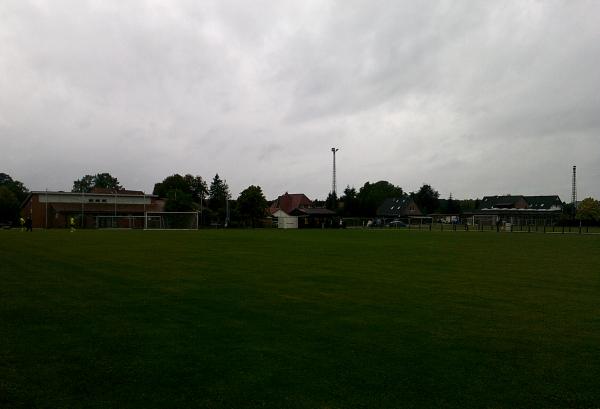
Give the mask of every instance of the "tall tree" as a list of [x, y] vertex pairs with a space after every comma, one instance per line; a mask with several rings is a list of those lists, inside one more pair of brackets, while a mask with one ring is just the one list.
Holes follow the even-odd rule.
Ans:
[[338, 209], [338, 198], [336, 193], [330, 192], [327, 197], [326, 201], [325, 202], [325, 207], [330, 210], [335, 211], [339, 210]]
[[206, 181], [202, 177], [198, 175], [194, 176], [190, 174], [185, 174], [184, 179], [189, 187], [189, 191], [194, 201], [199, 203], [202, 199], [206, 197], [208, 193], [208, 187]]
[[116, 177], [114, 177], [108, 173], [104, 172], [105, 173], [98, 173], [95, 175], [86, 175], [79, 179], [73, 182], [72, 192], [80, 192], [87, 193], [91, 192], [93, 188], [104, 188], [108, 189], [121, 190], [123, 189]]
[[220, 178], [217, 173], [210, 184], [208, 195], [208, 199], [209, 208], [218, 222], [226, 219], [227, 208], [227, 204], [230, 198], [229, 188], [225, 181]]
[[428, 184], [424, 184], [419, 190], [419, 191], [411, 193], [413, 199], [423, 214], [430, 214], [434, 212], [438, 209], [438, 205], [439, 193], [435, 190]]
[[581, 201], [578, 206], [576, 212], [576, 219], [589, 222], [596, 222], [600, 221], [600, 202], [590, 197]]
[[573, 203], [569, 203], [563, 202], [562, 209], [560, 217], [560, 222], [564, 224], [564, 223], [568, 223], [572, 222], [576, 214], [576, 209]]
[[458, 200], [458, 202], [460, 209], [461, 213], [464, 212], [468, 212], [473, 211], [479, 208], [480, 200], [480, 199], [476, 198], [478, 199], [466, 199]]
[[229, 188], [227, 184], [216, 174], [212, 181], [210, 185], [208, 194], [209, 198], [209, 205], [211, 209], [216, 210], [224, 206], [225, 206], [225, 201], [230, 198]]
[[153, 190], [153, 194], [166, 199], [171, 191], [180, 191], [190, 193], [190, 188], [188, 183], [184, 177], [178, 174], [174, 174], [165, 178], [162, 182], [156, 183]]
[[96, 174], [94, 178], [95, 185], [94, 187], [110, 189], [121, 190], [122, 188], [117, 178], [105, 172], [106, 173], [100, 173]]
[[95, 184], [94, 180], [94, 176], [90, 175], [86, 175], [79, 179], [74, 181], [73, 183], [72, 192], [79, 192], [88, 193], [91, 191]]
[[17, 222], [21, 202], [27, 197], [28, 190], [21, 181], [15, 180], [9, 175], [5, 173], [0, 173], [0, 222]]
[[348, 185], [344, 190], [344, 195], [340, 199], [342, 206], [342, 213], [346, 216], [358, 216], [358, 205], [357, 192], [355, 188]]
[[5, 173], [0, 173], [0, 186], [3, 186], [10, 190], [15, 196], [18, 201], [20, 202], [24, 200], [28, 193], [28, 190], [21, 181], [15, 180], [9, 175]]
[[447, 200], [447, 202], [446, 209], [443, 209], [443, 212], [449, 214], [459, 214], [461, 211], [460, 202], [452, 197], [452, 193], [451, 192]]
[[360, 189], [357, 196], [359, 207], [359, 212], [361, 216], [375, 216], [377, 208], [382, 204], [385, 199], [395, 197], [402, 197], [404, 194], [402, 188], [387, 181], [379, 181], [372, 184], [370, 182], [366, 182]]
[[0, 185], [0, 222], [7, 223], [11, 223], [17, 220], [20, 208], [20, 203], [17, 197], [11, 189], [4, 185]]
[[165, 178], [162, 182], [156, 183], [154, 187], [153, 194], [163, 198], [168, 198], [164, 208], [170, 211], [189, 211], [199, 207], [200, 202], [206, 195], [208, 190], [205, 182], [201, 176], [194, 176], [190, 174], [183, 176], [179, 174], [175, 174]]
[[252, 227], [255, 227], [257, 221], [265, 216], [266, 210], [268, 204], [260, 186], [251, 185], [241, 192], [237, 200], [237, 208], [242, 217], [246, 220], [249, 220]]
[[195, 211], [197, 207], [192, 198], [191, 194], [181, 190], [176, 189], [170, 190], [167, 194], [167, 199], [165, 203], [165, 211], [174, 212], [180, 212]]

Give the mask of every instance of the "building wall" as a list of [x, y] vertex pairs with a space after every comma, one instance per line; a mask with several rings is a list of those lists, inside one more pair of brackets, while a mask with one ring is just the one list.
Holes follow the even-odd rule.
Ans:
[[272, 217], [277, 219], [277, 228], [283, 229], [298, 228], [298, 216], [292, 216], [283, 211], [284, 210], [279, 209], [272, 214]]
[[26, 218], [31, 216], [32, 220], [32, 226], [35, 228], [45, 227], [46, 222], [46, 218], [45, 205], [43, 206], [40, 205], [39, 198], [36, 194], [33, 194], [31, 198], [26, 205], [22, 210], [22, 216]]
[[402, 209], [401, 215], [406, 216], [408, 215], [413, 216], [418, 216], [422, 215], [421, 211], [419, 209], [413, 199], [410, 199], [406, 206]]
[[278, 217], [278, 228], [287, 229], [297, 229], [298, 227], [298, 217], [296, 216], [282, 216]]

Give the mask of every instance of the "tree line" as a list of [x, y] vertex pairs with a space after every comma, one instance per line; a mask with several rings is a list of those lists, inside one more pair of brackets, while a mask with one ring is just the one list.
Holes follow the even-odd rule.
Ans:
[[[225, 224], [254, 227], [265, 217], [268, 202], [260, 186], [251, 185], [242, 191], [237, 198], [233, 199], [226, 181], [216, 174], [209, 184], [199, 175], [184, 174], [173, 174], [156, 183], [152, 193], [165, 200], [165, 211], [201, 211], [203, 224]], [[458, 214], [475, 210], [479, 207], [479, 199], [456, 200], [451, 195], [446, 199], [441, 199], [438, 191], [428, 184], [424, 184], [416, 191], [407, 193], [401, 187], [387, 181], [367, 182], [358, 190], [354, 187], [347, 186], [339, 198], [330, 193], [325, 200], [314, 200], [315, 206], [323, 206], [335, 211], [341, 217], [374, 217], [379, 206], [388, 198], [411, 197], [424, 214], [440, 213], [447, 214]], [[0, 224], [14, 223], [18, 220], [21, 205], [29, 192], [23, 183], [4, 173], [0, 173]], [[585, 198], [575, 211], [571, 203], [563, 203], [562, 221], [582, 220], [591, 223], [600, 223], [600, 202], [592, 198]], [[118, 191], [124, 189], [117, 178], [106, 172], [93, 175], [85, 175], [73, 182], [71, 192], [89, 193], [95, 188], [112, 189]]]
[[0, 173], [0, 223], [12, 224], [16, 222], [19, 217], [19, 215], [21, 204], [27, 196], [28, 190], [21, 181], [15, 180], [9, 175], [5, 173]]
[[[233, 200], [227, 183], [217, 173], [209, 184], [200, 176], [188, 174], [183, 175], [175, 174], [167, 177], [160, 182], [155, 183], [152, 194], [165, 199], [165, 211], [178, 212], [201, 211], [201, 224], [230, 224], [252, 227], [256, 226], [259, 220], [265, 217], [268, 204], [260, 186], [251, 185], [242, 191], [236, 200]], [[107, 173], [100, 173], [95, 175], [87, 175], [73, 182], [72, 192], [89, 192], [96, 188], [103, 188], [123, 190], [117, 178]]]
[[420, 189], [414, 192], [406, 193], [402, 188], [387, 181], [379, 181], [374, 183], [366, 182], [358, 191], [353, 187], [347, 186], [339, 199], [330, 193], [325, 203], [328, 208], [339, 212], [341, 216], [350, 217], [374, 217], [378, 208], [386, 198], [399, 198], [408, 197], [412, 198], [423, 214], [441, 213], [450, 214], [460, 214], [462, 209], [475, 209], [478, 205], [478, 201], [461, 201], [453, 199], [451, 194], [447, 200], [440, 200], [440, 193], [428, 184], [423, 184]]

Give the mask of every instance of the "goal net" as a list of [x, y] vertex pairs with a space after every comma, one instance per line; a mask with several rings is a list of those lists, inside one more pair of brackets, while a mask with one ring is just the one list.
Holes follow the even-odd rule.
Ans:
[[99, 229], [143, 229], [145, 224], [145, 216], [95, 216], [95, 227]]
[[194, 230], [198, 229], [199, 219], [199, 212], [148, 212], [145, 216], [145, 224], [144, 228], [147, 230]]

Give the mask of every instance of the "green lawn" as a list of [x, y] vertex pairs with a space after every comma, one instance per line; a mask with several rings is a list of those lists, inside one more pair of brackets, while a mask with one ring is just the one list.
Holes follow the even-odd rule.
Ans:
[[320, 408], [483, 407], [600, 408], [600, 235], [463, 233], [395, 230], [286, 231], [276, 230], [239, 231], [207, 230], [195, 232], [96, 231], [37, 231], [33, 233], [0, 230], [0, 408]]

